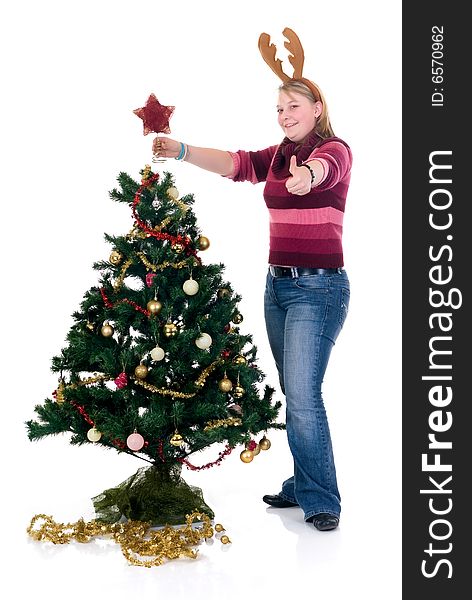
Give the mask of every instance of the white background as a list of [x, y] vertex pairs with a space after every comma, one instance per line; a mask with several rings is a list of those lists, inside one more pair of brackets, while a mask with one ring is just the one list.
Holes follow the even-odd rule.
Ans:
[[[91, 1], [20, 0], [2, 3], [0, 18], [1, 86], [2, 291], [1, 296], [3, 433], [1, 510], [3, 570], [1, 587], [15, 589], [6, 597], [34, 596], [38, 599], [159, 597], [186, 598], [294, 597], [392, 599], [401, 598], [400, 364], [401, 160], [400, 3], [368, 0], [223, 2]], [[353, 175], [346, 206], [344, 244], [346, 268], [352, 284], [350, 314], [333, 353], [325, 381], [324, 395], [331, 427], [343, 506], [341, 525], [335, 532], [320, 533], [304, 523], [299, 509], [272, 510], [260, 501], [262, 494], [279, 492], [281, 480], [290, 475], [291, 460], [284, 432], [271, 433], [272, 448], [245, 466], [234, 451], [221, 466], [197, 474], [184, 469], [185, 480], [199, 486], [234, 543], [202, 545], [197, 561], [183, 560], [150, 569], [129, 566], [117, 547], [109, 543], [52, 547], [29, 540], [24, 532], [33, 514], [44, 512], [63, 522], [92, 517], [90, 497], [125, 479], [145, 463], [92, 446], [71, 447], [65, 435], [30, 444], [23, 422], [34, 416], [33, 407], [51, 395], [58, 381], [50, 371], [51, 357], [60, 351], [83, 293], [98, 280], [91, 263], [110, 255], [102, 233], [123, 234], [132, 227], [129, 209], [107, 198], [121, 170], [139, 179], [139, 171], [151, 158], [152, 135], [143, 136], [142, 121], [131, 112], [142, 106], [152, 91], [162, 103], [177, 107], [170, 122], [172, 136], [192, 144], [227, 149], [260, 149], [281, 140], [275, 112], [277, 79], [258, 54], [258, 34], [268, 32], [284, 57], [282, 30], [287, 26], [297, 31], [305, 50], [305, 75], [318, 83], [326, 95], [335, 132], [350, 144], [354, 155]], [[264, 329], [262, 298], [268, 246], [268, 220], [260, 186], [234, 183], [172, 160], [162, 167], [174, 173], [180, 194], [193, 193], [199, 226], [212, 242], [204, 262], [224, 262], [227, 277], [242, 296], [243, 331], [253, 333], [266, 383], [278, 385]], [[215, 459], [220, 448], [212, 448], [192, 461], [200, 465]]]

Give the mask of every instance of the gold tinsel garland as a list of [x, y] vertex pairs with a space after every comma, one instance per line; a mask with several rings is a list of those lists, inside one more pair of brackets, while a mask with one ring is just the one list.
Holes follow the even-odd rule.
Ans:
[[188, 266], [188, 258], [180, 261], [176, 263], [165, 261], [158, 265], [150, 262], [147, 258], [143, 252], [138, 252], [137, 254], [140, 259], [149, 271], [150, 270], [154, 272], [163, 270], [168, 267], [172, 267], [178, 269], [185, 268], [183, 267]]
[[137, 227], [133, 227], [131, 231], [125, 236], [128, 240], [136, 238], [143, 239], [147, 238], [149, 236], [143, 231], [142, 231]]
[[[103, 381], [115, 380], [115, 376], [108, 376], [102, 374], [79, 381], [79, 382], [66, 385], [62, 378], [56, 391], [56, 400], [63, 402], [63, 395], [64, 389], [76, 389], [83, 386], [89, 385]], [[185, 393], [165, 388], [159, 388], [148, 383], [133, 376], [130, 376], [134, 383], [153, 393], [158, 393], [162, 395], [172, 396], [176, 398], [186, 399], [193, 398], [197, 393]], [[203, 387], [206, 380], [209, 375], [222, 361], [218, 359], [205, 368], [194, 383], [198, 387]]]
[[[189, 399], [195, 397], [196, 392], [190, 393], [179, 392], [177, 391], [165, 388], [159, 388], [145, 381], [139, 379], [132, 376], [131, 378], [134, 382], [134, 383], [143, 387], [148, 391], [166, 396], [170, 396], [182, 399]], [[199, 388], [203, 386], [208, 376], [222, 361], [219, 358], [204, 369], [195, 382], [195, 385]]]
[[231, 418], [223, 419], [213, 420], [206, 423], [205, 426], [204, 431], [208, 431], [215, 428], [231, 426], [238, 426], [242, 424], [242, 419], [234, 417], [229, 417]]
[[116, 280], [113, 286], [114, 290], [118, 291], [121, 287], [125, 278], [127, 269], [133, 264], [132, 258], [128, 258], [123, 265], [121, 269], [120, 274]]
[[153, 229], [156, 231], [160, 231], [164, 228], [172, 221], [172, 217], [166, 217], [162, 222], [160, 225], [156, 225]]
[[224, 361], [218, 359], [205, 368], [195, 382], [196, 387], [203, 387], [207, 378], [212, 371], [220, 364]]
[[114, 379], [114, 376], [98, 375], [93, 376], [95, 377], [90, 377], [86, 379], [78, 381], [80, 382], [70, 384], [65, 387], [72, 389], [76, 389], [79, 387], [90, 385], [102, 381], [109, 381]]
[[[147, 239], [149, 236], [149, 234], [135, 226], [127, 235], [126, 237], [129, 239], [137, 238], [142, 239]], [[163, 229], [173, 220], [172, 217], [166, 217], [159, 226], [158, 224], [152, 228], [154, 231], [159, 232]]]
[[[137, 255], [146, 267], [148, 269], [154, 272], [163, 270], [169, 267], [180, 269], [189, 265], [189, 258], [177, 262], [173, 262], [165, 261], [158, 265], [151, 263], [144, 254], [143, 252], [138, 252]], [[128, 258], [122, 266], [120, 273], [113, 285], [114, 292], [119, 291], [122, 286], [128, 269], [133, 263], [133, 259]]]
[[57, 403], [61, 404], [65, 401], [64, 394], [64, 389], [76, 389], [80, 387], [89, 385], [100, 382], [113, 380], [115, 378], [112, 376], [108, 376], [101, 374], [81, 380], [79, 382], [68, 384], [66, 385], [63, 378], [61, 377], [57, 388], [54, 395]]
[[166, 396], [171, 396], [177, 398], [186, 399], [193, 398], [197, 393], [185, 393], [167, 389], [165, 388], [158, 388], [155, 386], [132, 376], [131, 378], [134, 382], [136, 384], [141, 386], [148, 391]]
[[[208, 515], [196, 511], [186, 516], [186, 524], [176, 528], [168, 526], [158, 530], [152, 530], [150, 524], [142, 521], [131, 521], [109, 524], [95, 520], [88, 522], [81, 519], [74, 523], [56, 523], [52, 517], [44, 514], [38, 514], [33, 517], [26, 532], [37, 541], [49, 541], [55, 544], [66, 544], [73, 540], [85, 544], [95, 537], [111, 536], [114, 541], [121, 546], [122, 553], [132, 565], [149, 567], [161, 565], [165, 559], [171, 560], [182, 557], [197, 558], [198, 551], [193, 548], [205, 539], [209, 539], [215, 534]], [[222, 535], [220, 540], [224, 545], [231, 542], [227, 535]], [[218, 532], [224, 531], [224, 527], [217, 523], [214, 528]], [[194, 520], [201, 522], [201, 526], [193, 527]], [[145, 559], [139, 557], [150, 557]]]

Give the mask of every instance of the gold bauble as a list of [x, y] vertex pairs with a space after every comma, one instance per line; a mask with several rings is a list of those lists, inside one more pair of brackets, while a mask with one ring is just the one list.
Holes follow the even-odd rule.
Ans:
[[241, 386], [240, 385], [236, 385], [233, 392], [233, 396], [236, 398], [241, 398], [244, 394], [245, 393], [245, 389]]
[[143, 364], [139, 364], [135, 369], [135, 374], [138, 379], [145, 379], [148, 373], [148, 368]]
[[205, 250], [209, 248], [210, 244], [210, 242], [208, 238], [204, 236], [200, 236], [197, 241], [198, 248], [201, 250]]
[[255, 456], [259, 454], [261, 449], [260, 450], [260, 446], [258, 443], [252, 451], [253, 452]]
[[173, 186], [171, 186], [167, 191], [167, 193], [171, 198], [175, 200], [178, 199], [179, 195], [178, 189]]
[[235, 313], [232, 318], [233, 323], [238, 324], [240, 324], [243, 320], [243, 315], [239, 313]]
[[259, 445], [262, 450], [267, 450], [271, 447], [271, 443], [269, 439], [264, 436], [259, 442]]
[[171, 337], [175, 336], [177, 332], [177, 328], [175, 324], [173, 323], [166, 323], [164, 326], [164, 333], [167, 337]]
[[228, 536], [226, 535], [224, 535], [222, 536], [220, 541], [224, 544], [226, 545], [226, 544], [230, 543], [230, 540]]
[[176, 242], [176, 243], [172, 245], [172, 249], [177, 253], [179, 254], [183, 252], [184, 248], [184, 245], [178, 242]]
[[218, 298], [222, 299], [230, 296], [231, 293], [229, 289], [225, 288], [220, 288], [217, 293]]
[[233, 360], [233, 363], [237, 365], [242, 365], [247, 363], [247, 361], [245, 357], [241, 355], [236, 355]]
[[225, 529], [222, 524], [217, 523], [214, 527], [216, 532], [221, 532], [225, 530]]
[[151, 300], [147, 303], [147, 310], [153, 315], [159, 314], [162, 308], [162, 303], [159, 301], [155, 299]]
[[101, 334], [105, 337], [109, 337], [113, 336], [114, 332], [114, 330], [112, 326], [110, 325], [108, 321], [101, 327]]
[[230, 379], [226, 377], [223, 378], [223, 379], [219, 381], [219, 389], [224, 392], [227, 392], [231, 391], [233, 385]]
[[249, 463], [253, 460], [254, 456], [254, 453], [250, 450], [246, 449], [247, 450], [242, 451], [240, 455], [240, 457], [241, 461], [245, 463]]
[[175, 432], [175, 433], [170, 440], [170, 444], [176, 447], [179, 447], [183, 445], [184, 443], [183, 437], [177, 432]]
[[109, 260], [110, 263], [114, 265], [118, 265], [121, 261], [123, 259], [123, 255], [119, 252], [117, 250], [113, 250], [110, 255]]

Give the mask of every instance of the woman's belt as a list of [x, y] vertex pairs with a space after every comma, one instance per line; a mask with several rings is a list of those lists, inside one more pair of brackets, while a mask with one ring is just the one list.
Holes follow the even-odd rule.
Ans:
[[285, 267], [279, 266], [269, 265], [269, 270], [272, 276], [277, 277], [297, 277], [309, 275], [328, 274], [342, 273], [344, 269], [340, 268], [321, 268], [299, 267]]

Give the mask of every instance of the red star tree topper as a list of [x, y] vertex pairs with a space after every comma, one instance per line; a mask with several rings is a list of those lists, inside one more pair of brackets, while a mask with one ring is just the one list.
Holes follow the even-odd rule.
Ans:
[[174, 111], [175, 107], [173, 106], [162, 106], [154, 94], [150, 94], [146, 103], [145, 106], [134, 110], [134, 113], [143, 120], [143, 134], [146, 135], [152, 132], [168, 134], [171, 132], [169, 125], [169, 121]]

